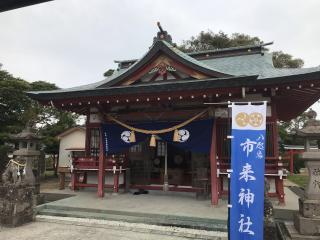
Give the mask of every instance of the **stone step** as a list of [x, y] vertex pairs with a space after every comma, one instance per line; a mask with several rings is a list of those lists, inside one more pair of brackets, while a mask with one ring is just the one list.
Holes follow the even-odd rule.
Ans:
[[84, 218], [97, 219], [117, 221], [122, 221], [134, 223], [140, 223], [151, 224], [161, 226], [171, 226], [187, 228], [203, 230], [214, 231], [227, 232], [227, 222], [223, 220], [180, 216], [169, 215], [153, 214], [130, 212], [108, 210], [94, 209], [80, 208], [59, 206], [53, 205], [42, 205], [37, 208], [37, 214], [41, 215], [65, 217]]
[[301, 235], [294, 226], [293, 222], [286, 222], [284, 223], [288, 234], [290, 238], [290, 240], [320, 240], [320, 236], [319, 236]]
[[[153, 234], [174, 236], [187, 238], [194, 239], [222, 240], [227, 240], [227, 232], [211, 231], [187, 228], [167, 226], [162, 226], [150, 224], [140, 223], [135, 223], [124, 221], [114, 220], [93, 219], [88, 216], [86, 218], [68, 217], [64, 217], [44, 215], [37, 215], [36, 221], [58, 223], [66, 225], [66, 224], [98, 228], [117, 229], [123, 231], [127, 231], [147, 233]], [[47, 214], [52, 213], [52, 211], [46, 211]]]

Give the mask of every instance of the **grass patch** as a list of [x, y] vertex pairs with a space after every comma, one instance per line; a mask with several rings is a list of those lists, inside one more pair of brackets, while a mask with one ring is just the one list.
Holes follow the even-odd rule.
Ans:
[[287, 176], [287, 179], [303, 188], [305, 188], [307, 184], [309, 176], [307, 175], [294, 174], [292, 175]]

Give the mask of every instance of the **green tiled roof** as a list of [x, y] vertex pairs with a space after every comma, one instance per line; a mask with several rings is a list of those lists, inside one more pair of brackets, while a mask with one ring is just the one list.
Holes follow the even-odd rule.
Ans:
[[[320, 67], [295, 69], [278, 69], [273, 66], [271, 53], [261, 52], [256, 53], [230, 56], [207, 58], [200, 60], [198, 60], [181, 51], [167, 42], [162, 40], [154, 43], [147, 53], [139, 60], [132, 64], [129, 68], [117, 70], [110, 76], [101, 81], [94, 83], [71, 88], [49, 91], [35, 92], [31, 92], [31, 94], [47, 93], [53, 93], [70, 92], [92, 90], [100, 88], [110, 88], [118, 79], [131, 72], [135, 67], [136, 65], [143, 64], [147, 57], [150, 57], [152, 51], [156, 51], [156, 47], [167, 50], [177, 56], [184, 61], [202, 69], [220, 73], [230, 77], [249, 76], [258, 76], [258, 81], [265, 79], [275, 78], [298, 75], [312, 73], [320, 71]], [[211, 81], [215, 81], [214, 77]], [[152, 85], [156, 83], [148, 83]]]
[[235, 56], [202, 60], [207, 66], [213, 67], [219, 71], [222, 71], [231, 74], [235, 76], [246, 75], [259, 75], [258, 79], [261, 79], [291, 75], [310, 73], [316, 71], [320, 71], [320, 67], [295, 69], [280, 69], [273, 66], [271, 53], [265, 53], [263, 54], [256, 54]]
[[194, 58], [193, 58], [187, 54], [183, 52], [177, 48], [173, 46], [167, 42], [166, 41], [162, 41], [165, 45], [178, 55], [187, 61], [194, 63], [196, 65], [201, 66], [199, 67], [210, 69], [217, 72], [221, 72], [229, 75], [233, 75], [228, 73], [227, 73], [224, 71], [219, 70], [214, 67], [216, 66], [208, 66], [205, 62], [199, 61]]

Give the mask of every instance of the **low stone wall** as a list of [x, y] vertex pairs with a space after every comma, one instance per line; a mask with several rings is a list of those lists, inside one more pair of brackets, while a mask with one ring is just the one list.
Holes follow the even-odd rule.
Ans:
[[0, 185], [0, 224], [4, 226], [15, 227], [34, 220], [34, 214], [33, 209], [36, 203], [35, 197], [35, 188], [31, 186], [19, 185], [21, 186], [17, 186], [13, 185]]

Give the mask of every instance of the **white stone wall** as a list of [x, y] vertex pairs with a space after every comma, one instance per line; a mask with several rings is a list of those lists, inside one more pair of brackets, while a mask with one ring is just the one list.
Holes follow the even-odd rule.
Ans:
[[69, 150], [65, 150], [65, 149], [72, 148], [85, 148], [85, 131], [83, 130], [75, 130], [69, 134], [64, 136], [60, 139], [59, 156], [59, 167], [70, 167], [71, 163], [71, 153]]

